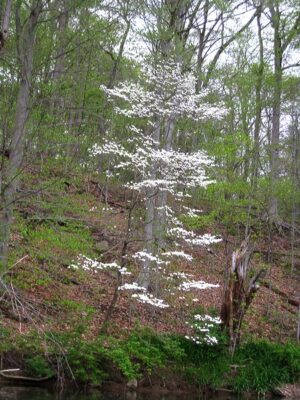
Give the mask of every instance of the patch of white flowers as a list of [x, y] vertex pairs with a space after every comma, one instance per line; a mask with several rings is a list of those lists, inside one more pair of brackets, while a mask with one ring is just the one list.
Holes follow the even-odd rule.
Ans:
[[168, 234], [176, 238], [182, 239], [188, 244], [195, 246], [204, 246], [206, 247], [212, 244], [222, 241], [222, 238], [218, 236], [209, 234], [199, 235], [195, 234], [193, 231], [187, 230], [180, 226], [176, 226], [168, 229]]
[[155, 256], [145, 250], [137, 252], [131, 256], [133, 259], [137, 259], [141, 261], [145, 261], [147, 260], [156, 264], [157, 265], [165, 265], [169, 263], [168, 261], [165, 261], [161, 259], [157, 256]]
[[217, 317], [213, 317], [209, 315], [203, 315], [196, 314], [194, 316], [194, 320], [190, 326], [196, 333], [193, 335], [189, 335], [185, 336], [185, 338], [194, 342], [197, 344], [202, 344], [204, 343], [209, 345], [213, 345], [218, 344], [218, 340], [211, 331], [215, 330], [218, 325], [221, 324], [221, 319]]
[[204, 212], [202, 210], [194, 209], [193, 209], [189, 207], [183, 206], [182, 208], [186, 211], [186, 215], [190, 217], [197, 217], [200, 213]]
[[[169, 148], [161, 148], [160, 143], [151, 136], [160, 137], [156, 134], [167, 121], [176, 121], [183, 117], [195, 121], [213, 118], [221, 119], [227, 112], [221, 103], [216, 107], [211, 105], [207, 100], [209, 92], [196, 93], [196, 85], [195, 76], [191, 73], [182, 73], [182, 66], [175, 63], [157, 66], [156, 68], [144, 67], [140, 82], [124, 82], [113, 88], [101, 87], [110, 101], [117, 99], [124, 101], [123, 108], [115, 106], [115, 112], [130, 118], [141, 118], [146, 119], [148, 129], [146, 134], [139, 128], [133, 125], [128, 125], [131, 135], [125, 146], [113, 139], [105, 140], [101, 145], [95, 144], [90, 150], [91, 157], [106, 156], [110, 159], [110, 166], [106, 177], [116, 176], [124, 172], [129, 172], [134, 179], [125, 183], [125, 187], [139, 192], [146, 201], [150, 194], [169, 193], [179, 201], [192, 197], [187, 191], [196, 187], [205, 187], [214, 182], [207, 177], [207, 170], [213, 166], [213, 161], [202, 151], [186, 153]], [[175, 215], [174, 211], [167, 205], [156, 210], [162, 215], [166, 216], [166, 232], [175, 246], [179, 246], [177, 239], [193, 246], [207, 246], [220, 242], [222, 238], [209, 234], [197, 235], [192, 231], [185, 230], [182, 223]], [[165, 251], [158, 254], [153, 254], [147, 250], [138, 251], [131, 257], [136, 261], [153, 265], [162, 273], [170, 262], [171, 257], [180, 257], [191, 263], [194, 257], [179, 250], [173, 251]], [[118, 289], [140, 292], [132, 294], [133, 298], [140, 302], [161, 308], [169, 307], [163, 300], [159, 299], [148, 293], [135, 282], [122, 285]], [[219, 286], [199, 281], [190, 280], [189, 276], [182, 273], [173, 273], [168, 279], [178, 278], [184, 281], [177, 287], [182, 290], [213, 288]], [[80, 261], [84, 269], [105, 269], [107, 264], [96, 262], [85, 258]], [[202, 211], [183, 206], [189, 216], [196, 216]], [[111, 268], [119, 268], [113, 262]], [[126, 274], [126, 270], [121, 274]]]
[[194, 276], [191, 274], [187, 274], [183, 272], [172, 272], [174, 273], [170, 273], [169, 276], [170, 278], [187, 279], [189, 279], [187, 278]]
[[143, 293], [141, 294], [133, 294], [132, 297], [136, 299], [138, 301], [142, 303], [147, 304], [160, 308], [167, 308], [170, 306], [164, 302], [164, 300], [156, 298], [152, 294], [148, 293]]
[[126, 290], [141, 291], [145, 292], [147, 290], [143, 287], [139, 286], [137, 282], [132, 282], [134, 283], [126, 283], [119, 287], [118, 289], [121, 290]]
[[187, 281], [180, 284], [179, 289], [185, 291], [189, 291], [193, 289], [205, 290], [206, 289], [219, 287], [219, 284], [211, 284], [203, 281], [199, 281], [191, 280], [192, 281]]
[[116, 270], [122, 275], [131, 275], [131, 274], [130, 270], [129, 272], [126, 267], [122, 267], [115, 262], [109, 263], [103, 263], [99, 261], [90, 258], [84, 255], [80, 254], [77, 258], [77, 263], [71, 264], [68, 268], [75, 269], [82, 269], [82, 270], [94, 272], [108, 270]]
[[162, 253], [163, 256], [170, 257], [179, 257], [187, 260], [188, 261], [192, 261], [193, 259], [194, 258], [190, 255], [182, 251], [168, 251], [170, 252], [166, 252]]
[[[206, 168], [212, 166], [213, 162], [205, 153], [200, 151], [193, 153], [184, 153], [172, 150], [168, 150], [160, 149], [153, 145], [153, 140], [139, 132], [139, 136], [136, 140], [132, 149], [128, 150], [122, 145], [112, 140], [106, 141], [101, 145], [95, 144], [90, 150], [91, 156], [107, 155], [114, 158], [114, 168], [115, 174], [119, 171], [129, 170], [135, 172], [136, 180], [132, 182], [128, 182], [124, 185], [129, 188], [143, 193], [150, 189], [156, 189], [162, 191], [166, 191], [177, 197], [189, 197], [188, 193], [184, 194], [177, 189], [183, 186], [187, 189], [197, 187], [205, 187], [214, 182], [206, 177]], [[151, 176], [154, 165], [157, 172], [156, 179]], [[135, 134], [135, 130], [131, 133]]]
[[151, 67], [144, 67], [141, 76], [141, 82], [136, 83], [125, 81], [118, 86], [112, 89], [102, 86], [100, 87], [107, 95], [110, 100], [116, 98], [123, 100], [127, 103], [127, 108], [114, 107], [118, 113], [128, 117], [136, 117], [152, 119], [158, 116], [165, 118], [177, 116], [185, 116], [196, 121], [211, 118], [223, 118], [227, 111], [223, 105], [213, 106], [206, 101], [209, 91], [203, 91], [197, 95], [196, 90], [196, 77], [191, 73], [182, 73], [182, 68], [180, 64], [172, 63], [156, 66], [155, 69]]
[[180, 280], [181, 282], [178, 287], [178, 289], [182, 291], [186, 291], [186, 292], [194, 289], [203, 290], [208, 289], [215, 288], [219, 287], [219, 284], [213, 284], [202, 281], [202, 280], [198, 281], [191, 279], [194, 276], [190, 274], [186, 274], [182, 272], [173, 272], [168, 275], [167, 279]]

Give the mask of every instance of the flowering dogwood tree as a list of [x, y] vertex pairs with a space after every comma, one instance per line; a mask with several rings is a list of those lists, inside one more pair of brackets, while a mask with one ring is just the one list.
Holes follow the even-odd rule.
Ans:
[[[129, 286], [123, 285], [120, 290], [134, 290], [133, 297], [142, 302], [164, 308], [168, 305], [148, 292], [152, 274], [168, 275], [167, 267], [172, 257], [182, 257], [191, 262], [192, 256], [180, 249], [180, 245], [197, 246], [207, 246], [219, 242], [221, 238], [208, 234], [200, 236], [191, 231], [186, 230], [168, 203], [171, 198], [182, 204], [182, 210], [194, 215], [195, 211], [183, 205], [183, 199], [190, 197], [189, 190], [198, 187], [205, 187], [212, 182], [207, 175], [207, 170], [213, 166], [212, 160], [202, 151], [186, 153], [172, 149], [172, 138], [178, 121], [182, 118], [186, 118], [197, 123], [201, 120], [217, 116], [221, 118], [225, 111], [220, 107], [212, 107], [205, 100], [207, 93], [195, 94], [195, 77], [190, 73], [182, 73], [180, 64], [173, 64], [144, 69], [141, 82], [135, 83], [125, 82], [112, 89], [101, 86], [111, 101], [118, 99], [124, 102], [124, 106], [114, 106], [115, 112], [129, 118], [138, 118], [145, 122], [143, 130], [129, 123], [130, 139], [125, 145], [115, 139], [106, 140], [101, 144], [96, 144], [89, 150], [93, 157], [107, 155], [111, 161], [109, 175], [117, 175], [125, 171], [133, 178], [125, 182], [126, 187], [140, 193], [145, 202], [144, 249], [133, 255], [133, 259], [140, 263], [141, 268], [138, 280]], [[200, 281], [183, 282], [179, 289], [186, 290], [193, 288], [202, 289], [213, 286]]]

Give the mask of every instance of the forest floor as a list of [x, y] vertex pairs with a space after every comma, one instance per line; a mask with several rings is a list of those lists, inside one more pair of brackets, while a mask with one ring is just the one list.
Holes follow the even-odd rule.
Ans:
[[[7, 277], [24, 302], [24, 307], [30, 310], [31, 317], [20, 322], [17, 317], [22, 310], [17, 310], [17, 316], [9, 312], [3, 314], [1, 324], [11, 329], [15, 336], [28, 332], [37, 325], [44, 330], [68, 331], [83, 323], [89, 326], [85, 334], [88, 339], [97, 335], [102, 327], [105, 314], [111, 302], [117, 282], [116, 276], [112, 271], [88, 272], [70, 268], [80, 254], [106, 262], [120, 261], [120, 256], [126, 233], [129, 193], [120, 188], [110, 185], [107, 206], [103, 203], [103, 194], [97, 177], [69, 174], [67, 178], [52, 170], [42, 181], [36, 170], [27, 172], [27, 178], [21, 190], [11, 237], [10, 254], [10, 270]], [[161, 295], [171, 307], [164, 309], [158, 309], [133, 301], [129, 292], [120, 291], [119, 298], [110, 318], [109, 333], [118, 337], [125, 336], [136, 325], [151, 327], [157, 332], [188, 334], [187, 322], [195, 312], [219, 314], [224, 284], [224, 272], [230, 265], [232, 251], [239, 247], [241, 241], [237, 234], [226, 235], [226, 240], [213, 246], [211, 251], [201, 248], [192, 250], [193, 262], [178, 261], [171, 266], [172, 270], [192, 274], [194, 279], [220, 285], [215, 288], [179, 293], [166, 283], [162, 284]], [[272, 260], [267, 261], [269, 244], [267, 233], [256, 239], [252, 268], [267, 268], [267, 274], [246, 316], [243, 328], [243, 338], [265, 338], [273, 341], [284, 342], [296, 337], [299, 296], [299, 277], [290, 274], [290, 243], [288, 234], [276, 232], [272, 235]], [[198, 232], [225, 235], [224, 227], [216, 223]], [[131, 261], [128, 266], [133, 275], [124, 277], [124, 282], [133, 282], [139, 267]], [[131, 243], [128, 248], [128, 255], [142, 249], [138, 240]], [[141, 226], [135, 238], [141, 240]]]

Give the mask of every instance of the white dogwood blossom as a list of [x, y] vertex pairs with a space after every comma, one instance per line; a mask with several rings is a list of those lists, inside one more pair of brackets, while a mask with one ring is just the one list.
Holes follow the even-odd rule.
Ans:
[[[191, 73], [183, 73], [181, 64], [171, 63], [166, 65], [144, 68], [139, 82], [124, 82], [113, 88], [108, 88], [101, 86], [109, 101], [114, 101], [114, 112], [129, 118], [138, 118], [143, 122], [144, 130], [129, 122], [127, 132], [131, 134], [125, 145], [114, 138], [106, 139], [100, 144], [95, 144], [90, 150], [90, 156], [95, 157], [106, 157], [109, 161], [109, 167], [106, 173], [106, 178], [122, 175], [127, 177], [124, 186], [141, 194], [141, 198], [145, 200], [146, 211], [154, 208], [148, 200], [155, 196], [171, 197], [183, 203], [187, 198], [191, 198], [191, 190], [195, 188], [206, 187], [214, 181], [208, 177], [208, 171], [213, 168], [214, 163], [204, 151], [185, 152], [172, 149], [171, 142], [166, 147], [164, 141], [167, 136], [168, 125], [174, 125], [182, 118], [188, 118], [194, 126], [196, 122], [213, 118], [220, 119], [226, 114], [226, 110], [221, 103], [214, 107], [208, 102], [209, 94], [206, 90], [197, 94], [195, 76]], [[176, 247], [176, 251], [159, 246], [159, 250], [150, 247], [134, 253], [132, 258], [146, 267], [147, 271], [154, 270], [163, 275], [172, 258], [181, 258], [192, 263], [193, 257], [180, 249], [180, 243], [184, 242], [192, 246], [208, 246], [222, 240], [217, 236], [208, 234], [198, 235], [191, 231], [185, 229], [183, 224], [164, 200], [154, 212], [155, 217], [164, 221], [160, 228], [164, 231], [160, 234]], [[167, 278], [184, 280], [178, 287], [178, 280], [175, 284], [179, 290], [202, 289], [211, 288], [219, 286], [199, 281], [190, 280], [188, 276], [179, 272], [177, 276], [167, 276]], [[138, 301], [162, 308], [169, 307], [163, 301], [144, 291], [144, 293], [135, 293], [131, 296]], [[119, 290], [141, 291], [139, 285], [134, 282], [120, 286]], [[201, 211], [183, 205], [182, 209], [191, 217], [197, 216]], [[147, 244], [152, 240], [146, 238]]]
[[176, 226], [169, 229], [168, 230], [168, 234], [173, 237], [183, 239], [186, 243], [191, 245], [194, 246], [202, 246], [206, 247], [212, 244], [222, 241], [221, 237], [209, 234], [199, 235], [195, 234], [193, 231], [184, 229], [184, 228], [180, 226]]
[[221, 319], [217, 317], [213, 317], [209, 315], [204, 315], [194, 314], [194, 320], [191, 324], [190, 327], [194, 330], [195, 334], [193, 335], [189, 335], [185, 336], [185, 338], [192, 341], [197, 344], [203, 344], [214, 345], [218, 344], [218, 339], [215, 337], [213, 332], [216, 331], [216, 327], [221, 323]]
[[[135, 181], [129, 181], [124, 185], [128, 188], [145, 193], [150, 189], [154, 189], [168, 192], [177, 197], [186, 197], [179, 188], [185, 188], [185, 190], [197, 187], [205, 187], [215, 181], [208, 178], [206, 173], [206, 169], [213, 166], [212, 160], [203, 152], [186, 153], [170, 150], [159, 149], [153, 146], [152, 141], [147, 139], [141, 132], [130, 151], [125, 149], [123, 145], [113, 141], [105, 141], [102, 146], [96, 144], [91, 148], [90, 153], [92, 156], [107, 155], [114, 160], [114, 172], [127, 170], [135, 173]], [[156, 178], [153, 178], [152, 171], [154, 167], [157, 172]]]
[[147, 304], [160, 308], [167, 308], [170, 306], [164, 302], [164, 300], [156, 298], [152, 294], [148, 293], [143, 293], [141, 294], [133, 294], [132, 297], [134, 298], [138, 301], [142, 303]]
[[182, 251], [170, 251], [162, 253], [163, 256], [170, 257], [180, 257], [186, 259], [188, 261], [192, 261], [193, 259], [194, 258], [190, 255]]
[[77, 263], [71, 264], [68, 268], [75, 269], [82, 269], [82, 270], [94, 272], [108, 270], [116, 270], [122, 275], [131, 275], [131, 272], [128, 271], [126, 267], [122, 267], [115, 262], [109, 263], [103, 263], [99, 261], [90, 258], [84, 255], [80, 254], [77, 258]]
[[152, 120], [159, 116], [160, 118], [177, 117], [187, 117], [196, 121], [211, 118], [223, 118], [227, 112], [222, 103], [217, 106], [212, 105], [206, 100], [209, 94], [208, 90], [204, 90], [200, 93], [196, 93], [196, 79], [194, 74], [190, 72], [183, 74], [181, 64], [171, 63], [154, 67], [143, 68], [139, 82], [130, 82], [126, 81], [111, 89], [102, 85], [101, 88], [106, 94], [109, 100], [119, 99], [125, 101], [125, 107], [115, 107], [116, 112], [128, 117], [133, 117], [146, 118], [153, 124]]
[[132, 282], [134, 283], [126, 283], [119, 287], [118, 289], [121, 290], [126, 290], [139, 291], [143, 291], [143, 292], [147, 290], [143, 287], [139, 286], [137, 282]]
[[157, 256], [155, 256], [150, 253], [146, 251], [139, 251], [132, 255], [132, 258], [135, 259], [140, 259], [138, 260], [143, 261], [147, 260], [151, 262], [153, 262], [157, 265], [165, 265], [169, 263], [168, 261], [163, 260]]
[[219, 287], [219, 284], [213, 284], [202, 281], [196, 281], [194, 280], [190, 281], [186, 281], [182, 283], [178, 288], [184, 291], [188, 291], [192, 289], [197, 289], [204, 290], [210, 288], [214, 288]]

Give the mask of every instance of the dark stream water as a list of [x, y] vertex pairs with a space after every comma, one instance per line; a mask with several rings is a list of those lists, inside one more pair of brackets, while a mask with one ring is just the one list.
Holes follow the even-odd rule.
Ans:
[[60, 393], [43, 388], [14, 386], [0, 386], [0, 400], [205, 400], [237, 400], [242, 398], [228, 394], [220, 396], [205, 397], [194, 394], [168, 394], [150, 393], [138, 394], [134, 392], [111, 393], [103, 392], [99, 390], [89, 391], [88, 393], [76, 392], [66, 392]]

